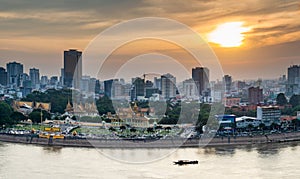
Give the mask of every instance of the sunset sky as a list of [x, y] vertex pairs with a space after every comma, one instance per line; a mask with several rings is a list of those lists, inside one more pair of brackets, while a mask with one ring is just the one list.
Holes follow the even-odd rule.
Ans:
[[[199, 1], [189, 0], [185, 1], [163, 0], [127, 0], [111, 1], [89, 0], [84, 1], [78, 0], [53, 0], [49, 1], [33, 0], [0, 0], [0, 66], [4, 66], [9, 60], [24, 63], [26, 73], [30, 67], [40, 68], [41, 75], [58, 75], [63, 64], [63, 51], [72, 48], [78, 49], [83, 51], [92, 40], [100, 33], [109, 27], [118, 23], [137, 18], [146, 17], [160, 17], [173, 19], [190, 27], [208, 41], [222, 65], [224, 73], [232, 75], [234, 79], [276, 78], [286, 73], [287, 67], [293, 64], [300, 64], [300, 1], [284, 0], [246, 0], [242, 1], [230, 0]], [[120, 55], [130, 53], [134, 54], [135, 47], [127, 50], [119, 50]], [[223, 36], [233, 39], [228, 42], [224, 41]], [[165, 45], [163, 49], [168, 51], [171, 46]]]

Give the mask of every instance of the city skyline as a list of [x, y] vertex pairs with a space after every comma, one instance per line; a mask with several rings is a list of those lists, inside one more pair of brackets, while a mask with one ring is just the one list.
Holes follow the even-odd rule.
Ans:
[[[298, 64], [300, 56], [297, 49], [300, 45], [299, 32], [299, 1], [246, 1], [242, 3], [215, 1], [211, 2], [191, 1], [187, 3], [160, 1], [156, 2], [149, 1], [125, 2], [104, 2], [92, 1], [82, 6], [75, 3], [65, 3], [60, 1], [46, 2], [42, 5], [34, 1], [20, 2], [22, 8], [17, 8], [12, 1], [3, 1], [0, 11], [0, 18], [1, 24], [0, 31], [2, 35], [0, 39], [1, 49], [0, 66], [4, 66], [8, 61], [17, 61], [26, 65], [25, 72], [31, 67], [37, 68], [44, 72], [44, 75], [51, 76], [59, 73], [62, 65], [63, 51], [70, 48], [78, 49], [83, 51], [92, 40], [100, 33], [107, 28], [118, 23], [137, 18], [153, 16], [173, 19], [187, 25], [200, 34], [210, 45], [219, 59], [225, 74], [229, 74], [236, 79], [255, 79], [260, 78], [269, 79], [286, 74], [286, 69], [293, 64]], [[220, 31], [223, 36], [228, 28], [237, 28], [237, 35], [233, 34], [237, 45], [228, 48], [223, 39], [219, 39]], [[161, 51], [171, 51], [173, 47], [164, 45]], [[122, 50], [120, 54], [124, 56], [135, 53], [134, 49], [125, 54]], [[122, 8], [126, 8], [126, 14], [122, 14]], [[180, 53], [177, 57], [184, 59]]]
[[1, 178], [134, 178], [299, 178], [300, 132], [300, 0], [188, 0], [184, 1], [166, 0], [52, 0], [48, 1], [34, 0], [0, 0], [0, 174]]
[[[50, 78], [55, 77], [60, 78], [65, 75], [64, 72], [64, 65], [62, 65], [59, 69], [60, 72], [56, 74], [47, 75], [40, 69], [35, 66], [27, 66], [22, 63], [19, 61], [9, 61], [3, 66], [0, 65], [0, 69], [4, 72], [4, 70], [7, 74], [7, 65], [10, 64], [18, 64], [22, 66], [22, 73], [19, 74], [25, 74], [30, 76], [30, 74], [33, 70], [38, 72], [39, 76], [38, 78], [40, 82], [43, 76], [44, 77]], [[243, 79], [235, 78], [233, 75], [229, 74], [224, 74], [224, 76], [220, 79], [210, 79], [208, 76], [208, 81], [211, 82], [219, 82], [224, 81], [224, 78], [230, 77], [232, 81], [247, 81], [268, 80], [277, 80], [283, 77], [287, 78], [289, 71], [290, 68], [300, 66], [300, 64], [294, 64], [289, 66], [285, 69], [285, 73], [279, 76], [274, 76], [274, 78], [261, 78], [247, 79]], [[133, 77], [134, 78], [141, 78], [146, 75], [154, 76], [151, 79], [152, 83], [155, 79], [155, 76], [161, 76], [165, 74], [170, 73], [171, 75], [175, 75], [169, 72], [166, 72], [161, 74], [149, 73], [140, 73], [137, 75], [127, 76], [124, 78], [117, 76], [109, 78], [103, 79], [95, 78], [102, 81], [104, 81], [114, 79], [122, 79], [126, 81], [126, 83], [130, 83]], [[184, 79], [179, 78], [178, 83], [180, 83], [193, 78], [192, 75], [192, 71], [193, 71], [198, 68], [203, 68], [209, 70], [207, 67], [201, 66], [194, 66], [190, 72], [191, 76], [188, 77], [190, 78], [182, 78]], [[80, 73], [81, 78], [87, 77], [96, 78], [93, 76], [91, 76], [87, 74], [82, 73], [81, 75]], [[63, 51], [66, 52], [71, 51], [75, 51], [80, 53], [82, 52], [72, 49], [71, 49]], [[210, 73], [208, 72], [204, 72], [208, 74]], [[29, 70], [24, 70], [24, 69], [28, 69]], [[66, 85], [69, 86], [70, 88], [70, 85]], [[8, 81], [9, 83], [9, 78]]]
[[[260, 104], [264, 102], [266, 96], [273, 100], [275, 94], [284, 93], [289, 97], [295, 94], [299, 94], [300, 74], [300, 65], [294, 65], [287, 68], [287, 76], [285, 75], [273, 80], [260, 79], [248, 81], [233, 80], [232, 76], [228, 75], [224, 75], [222, 79], [217, 81], [210, 80], [210, 69], [206, 67], [196, 67], [191, 70], [192, 75], [182, 81], [177, 81], [177, 77], [172, 74], [168, 73], [161, 75], [151, 73], [138, 76], [131, 76], [131, 82], [123, 78], [99, 79], [81, 74], [81, 52], [73, 49], [68, 51], [64, 51], [65, 55], [64, 62], [64, 67], [61, 71], [61, 76], [51, 76], [51, 78], [40, 74], [40, 70], [35, 68], [30, 68], [29, 75], [23, 71], [23, 64], [15, 62], [11, 62], [7, 63], [7, 67], [8, 71], [6, 72], [5, 68], [0, 67], [0, 82], [3, 94], [8, 93], [10, 89], [20, 92], [19, 97], [25, 96], [36, 90], [41, 91], [49, 89], [54, 89], [73, 88], [79, 90], [84, 93], [89, 95], [98, 94], [104, 94], [111, 98], [118, 99], [145, 100], [145, 98], [153, 100], [162, 99], [169, 99], [181, 96], [187, 99], [198, 99], [200, 95], [202, 100], [209, 102], [222, 101], [224, 96], [228, 105], [240, 103], [248, 98], [250, 104]], [[79, 66], [75, 67], [78, 62]], [[74, 74], [76, 77], [70, 74]]]

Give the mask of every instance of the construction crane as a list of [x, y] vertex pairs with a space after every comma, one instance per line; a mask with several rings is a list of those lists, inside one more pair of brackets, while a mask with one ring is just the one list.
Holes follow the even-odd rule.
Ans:
[[143, 75], [143, 79], [145, 83], [147, 81], [145, 81], [147, 76], [162, 76], [160, 74], [154, 73], [144, 73]]

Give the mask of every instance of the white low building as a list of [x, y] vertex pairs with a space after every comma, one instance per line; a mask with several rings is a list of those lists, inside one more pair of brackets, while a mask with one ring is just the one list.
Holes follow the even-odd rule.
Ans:
[[273, 122], [274, 123], [280, 125], [281, 110], [280, 110], [278, 106], [261, 106], [263, 107], [258, 106], [257, 109], [257, 118], [261, 120], [267, 126], [271, 126]]
[[236, 127], [239, 128], [246, 128], [250, 125], [252, 125], [254, 127], [259, 127], [259, 126], [262, 122], [261, 120], [253, 117], [243, 116], [242, 117], [236, 118]]

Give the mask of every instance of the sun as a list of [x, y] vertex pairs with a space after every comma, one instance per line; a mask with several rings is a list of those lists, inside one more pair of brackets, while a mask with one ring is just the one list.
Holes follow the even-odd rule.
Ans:
[[222, 47], [238, 47], [242, 45], [245, 37], [244, 33], [250, 31], [250, 28], [246, 27], [243, 27], [244, 22], [229, 22], [217, 26], [217, 27], [215, 30], [208, 34], [208, 41], [211, 42], [218, 44]]

